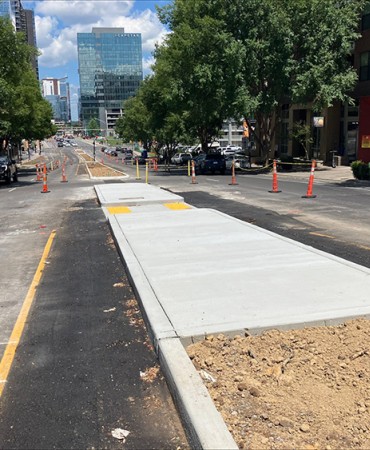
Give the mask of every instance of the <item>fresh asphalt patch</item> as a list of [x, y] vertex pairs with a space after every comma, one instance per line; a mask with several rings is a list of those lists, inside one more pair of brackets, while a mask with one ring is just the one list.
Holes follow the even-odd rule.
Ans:
[[68, 448], [122, 448], [124, 438], [124, 448], [138, 449], [161, 448], [171, 449], [188, 447], [184, 432], [151, 344], [136, 300], [114, 244], [102, 211], [92, 199], [74, 205], [65, 216], [62, 226], [58, 229], [49, 257], [0, 402], [0, 448], [35, 449]]

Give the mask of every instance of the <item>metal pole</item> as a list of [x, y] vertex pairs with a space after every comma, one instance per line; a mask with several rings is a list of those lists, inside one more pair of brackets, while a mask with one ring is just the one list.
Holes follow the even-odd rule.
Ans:
[[96, 157], [95, 159], [96, 153], [95, 154], [96, 151], [95, 144], [95, 140], [94, 138], [93, 145], [93, 152], [94, 162], [96, 161]]

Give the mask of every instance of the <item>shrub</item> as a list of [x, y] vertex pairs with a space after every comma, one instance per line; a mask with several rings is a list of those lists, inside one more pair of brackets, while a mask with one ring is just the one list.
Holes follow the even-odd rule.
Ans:
[[353, 174], [356, 179], [363, 180], [370, 180], [370, 163], [365, 163], [362, 161], [355, 161], [351, 163], [351, 167]]

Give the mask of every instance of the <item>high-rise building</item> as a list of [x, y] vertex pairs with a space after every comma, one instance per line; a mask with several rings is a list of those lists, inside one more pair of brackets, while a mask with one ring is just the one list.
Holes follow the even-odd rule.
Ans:
[[[37, 46], [36, 41], [36, 37], [34, 16], [34, 12], [31, 10], [24, 9], [20, 0], [0, 0], [0, 16], [9, 17], [12, 22], [14, 27], [17, 32], [24, 33], [25, 39], [28, 44], [36, 48]], [[31, 58], [31, 63], [34, 70], [38, 80], [39, 76], [38, 65], [38, 60], [36, 55]]]
[[67, 123], [71, 121], [70, 91], [69, 84], [67, 81], [67, 77], [57, 79], [55, 78], [48, 77], [41, 80], [41, 86], [42, 94], [45, 99], [49, 101], [52, 106], [53, 110], [53, 117], [56, 122], [62, 122]]
[[123, 113], [123, 102], [137, 92], [143, 77], [142, 62], [142, 45], [140, 33], [125, 33], [123, 28], [93, 28], [91, 33], [77, 33], [80, 87], [80, 119], [86, 129], [90, 120], [94, 118], [99, 122], [99, 128], [107, 135], [113, 135], [116, 121]]

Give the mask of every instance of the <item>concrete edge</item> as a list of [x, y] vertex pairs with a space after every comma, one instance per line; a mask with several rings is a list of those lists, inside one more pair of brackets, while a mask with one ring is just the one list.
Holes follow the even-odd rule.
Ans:
[[155, 349], [158, 350], [158, 343], [161, 338], [178, 337], [168, 317], [159, 302], [142, 268], [124, 235], [115, 216], [109, 216], [108, 222], [118, 251], [122, 261], [127, 270], [128, 276], [135, 293], [140, 304], [142, 313]]
[[184, 424], [192, 448], [201, 449], [219, 450], [230, 449], [239, 449], [227, 427], [221, 415], [216, 408], [209, 394], [193, 364], [187, 354], [179, 339], [176, 339], [163, 339], [159, 340], [158, 355], [161, 368], [165, 376], [176, 405]]

